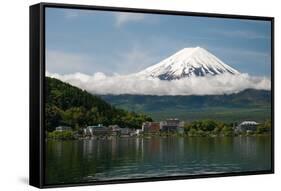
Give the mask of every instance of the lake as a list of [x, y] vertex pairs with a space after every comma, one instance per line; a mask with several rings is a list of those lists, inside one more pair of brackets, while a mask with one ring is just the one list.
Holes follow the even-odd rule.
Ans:
[[249, 171], [271, 170], [271, 143], [270, 136], [252, 137], [219, 137], [215, 138], [199, 137], [169, 137], [165, 138], [161, 137], [149, 138], [117, 138], [109, 140], [84, 140], [58, 141], [48, 140], [46, 143], [46, 165], [45, 184], [73, 183], [86, 182], [100, 180], [125, 179], [170, 176], [206, 174]]

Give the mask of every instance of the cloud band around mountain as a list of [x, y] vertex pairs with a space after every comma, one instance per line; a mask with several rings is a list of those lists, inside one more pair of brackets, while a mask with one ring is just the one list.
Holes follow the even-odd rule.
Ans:
[[62, 75], [48, 72], [45, 74], [50, 77], [56, 78], [94, 94], [112, 94], [116, 95], [123, 94], [157, 95], [215, 95], [236, 93], [246, 89], [254, 89], [271, 90], [271, 80], [266, 77], [259, 77], [251, 76], [245, 73], [237, 75], [225, 74], [214, 76], [196, 77], [192, 77], [169, 81], [156, 78], [144, 78], [133, 75], [120, 75], [108, 76], [103, 73], [99, 72], [92, 75], [87, 75], [82, 73], [78, 73]]

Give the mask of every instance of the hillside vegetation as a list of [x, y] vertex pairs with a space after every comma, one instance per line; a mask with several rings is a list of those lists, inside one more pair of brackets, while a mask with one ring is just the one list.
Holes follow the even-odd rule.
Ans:
[[249, 89], [238, 93], [226, 95], [205, 95], [175, 96], [165, 96], [143, 95], [103, 95], [102, 98], [113, 105], [124, 109], [136, 112], [142, 111], [150, 115], [155, 120], [162, 120], [168, 117], [176, 117], [187, 121], [191, 121], [205, 119], [213, 119], [227, 122], [231, 122], [247, 120], [254, 120], [262, 122], [271, 117], [271, 91]]
[[117, 124], [122, 127], [137, 128], [141, 128], [142, 122], [147, 121], [152, 121], [152, 119], [144, 114], [140, 114], [133, 112], [129, 112], [123, 109], [119, 109], [109, 104], [105, 101], [98, 97], [91, 94], [86, 91], [70, 85], [54, 78], [46, 77], [45, 96], [45, 117], [46, 131], [52, 131], [58, 126], [62, 125], [66, 125], [71, 127], [76, 130], [83, 128], [89, 125], [93, 125], [102, 124], [104, 125]]

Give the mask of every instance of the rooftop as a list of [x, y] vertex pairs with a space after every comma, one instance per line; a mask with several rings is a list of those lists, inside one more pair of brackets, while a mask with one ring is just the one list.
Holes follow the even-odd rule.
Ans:
[[254, 121], [244, 121], [239, 125], [257, 125], [260, 124]]

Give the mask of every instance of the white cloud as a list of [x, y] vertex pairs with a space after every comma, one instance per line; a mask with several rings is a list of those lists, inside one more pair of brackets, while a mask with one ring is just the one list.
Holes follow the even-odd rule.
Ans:
[[119, 27], [125, 24], [125, 23], [132, 22], [137, 22], [143, 20], [145, 17], [145, 15], [140, 13], [115, 13], [116, 22], [116, 26]]
[[226, 94], [235, 93], [249, 88], [271, 90], [271, 80], [266, 77], [254, 77], [247, 74], [235, 75], [226, 74], [217, 76], [184, 78], [180, 80], [166, 81], [150, 78], [144, 78], [133, 75], [121, 75], [107, 76], [102, 73], [96, 73], [91, 76], [79, 73], [64, 75], [47, 73], [47, 76], [56, 78], [85, 90], [94, 94], [130, 94], [153, 95], [207, 95]]

